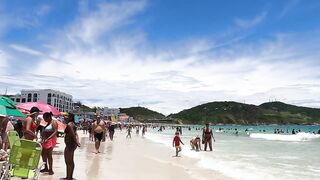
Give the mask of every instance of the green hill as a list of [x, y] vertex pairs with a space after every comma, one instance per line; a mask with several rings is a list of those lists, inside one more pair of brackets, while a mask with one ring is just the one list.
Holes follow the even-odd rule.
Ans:
[[235, 102], [212, 102], [204, 104], [188, 109], [182, 111], [176, 114], [169, 115], [170, 117], [178, 120], [184, 123], [190, 123], [197, 124], [206, 122], [210, 122], [216, 124], [282, 124], [307, 124], [320, 123], [320, 109], [294, 106], [286, 104], [281, 102], [277, 102], [265, 103], [258, 106], [246, 104]]
[[140, 121], [144, 121], [152, 119], [160, 119], [165, 118], [165, 115], [162, 114], [155, 111], [153, 111], [143, 107], [132, 107], [128, 108], [120, 108], [120, 112], [123, 113], [125, 113], [131, 117], [132, 117], [136, 120]]

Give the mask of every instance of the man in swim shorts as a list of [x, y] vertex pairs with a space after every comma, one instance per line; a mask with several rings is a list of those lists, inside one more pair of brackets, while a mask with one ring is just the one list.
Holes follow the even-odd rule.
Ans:
[[100, 153], [99, 148], [100, 148], [100, 144], [103, 138], [104, 134], [106, 130], [106, 126], [104, 122], [101, 120], [99, 116], [95, 119], [97, 120], [92, 124], [92, 130], [95, 142], [95, 146], [96, 152], [94, 153]]

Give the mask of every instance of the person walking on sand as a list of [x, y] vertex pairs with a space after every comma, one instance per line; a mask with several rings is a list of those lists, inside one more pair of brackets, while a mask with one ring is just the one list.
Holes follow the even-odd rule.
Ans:
[[208, 150], [207, 149], [207, 145], [209, 144], [210, 151], [212, 151], [212, 139], [213, 139], [215, 143], [215, 140], [213, 134], [212, 129], [209, 128], [209, 123], [207, 123], [205, 128], [203, 129], [203, 133], [202, 137], [204, 141], [204, 151]]
[[43, 149], [42, 150], [42, 158], [44, 163], [45, 161], [45, 168], [40, 171], [41, 172], [48, 172], [50, 176], [54, 174], [53, 169], [53, 159], [52, 155], [53, 149], [56, 145], [57, 141], [57, 134], [58, 126], [56, 121], [52, 119], [52, 114], [51, 112], [47, 112], [43, 114], [43, 118], [47, 123], [47, 124], [43, 129], [42, 134], [41, 132], [42, 145]]
[[99, 116], [98, 116], [96, 120], [92, 125], [92, 130], [95, 141], [95, 146], [96, 152], [94, 153], [100, 153], [99, 148], [100, 150], [100, 145], [103, 138], [104, 133], [106, 130], [105, 123], [101, 120]]
[[131, 138], [131, 134], [132, 128], [130, 124], [127, 129], [127, 133], [128, 133], [126, 137], [127, 138]]
[[178, 153], [181, 152], [182, 148], [181, 150], [181, 146], [180, 143], [184, 145], [184, 144], [181, 140], [180, 135], [179, 137], [179, 132], [177, 132], [176, 131], [175, 136], [173, 139], [173, 147], [177, 148], [176, 149], [176, 157], [178, 157]]
[[115, 131], [115, 124], [112, 122], [108, 129], [109, 131], [109, 136], [111, 141], [113, 141], [113, 139]]
[[78, 146], [79, 147], [80, 147], [79, 138], [77, 132], [77, 127], [75, 124], [74, 114], [70, 113], [69, 114], [67, 120], [67, 126], [64, 132], [65, 132], [65, 138], [64, 136], [65, 146], [64, 155], [66, 167], [67, 177], [62, 179], [65, 180], [73, 180], [73, 174], [75, 165], [74, 160], [74, 152]]

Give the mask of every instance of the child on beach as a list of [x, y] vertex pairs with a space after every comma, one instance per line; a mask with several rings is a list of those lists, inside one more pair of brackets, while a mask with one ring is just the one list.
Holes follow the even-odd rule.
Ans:
[[184, 144], [181, 140], [179, 134], [179, 132], [177, 132], [176, 131], [175, 136], [173, 139], [173, 147], [177, 148], [176, 149], [176, 157], [178, 157], [178, 153], [181, 151], [181, 147], [180, 143], [184, 145]]

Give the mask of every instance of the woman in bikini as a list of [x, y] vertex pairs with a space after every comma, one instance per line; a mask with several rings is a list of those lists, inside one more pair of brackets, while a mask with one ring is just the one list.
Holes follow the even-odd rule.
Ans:
[[209, 144], [210, 151], [212, 151], [212, 138], [215, 141], [213, 134], [212, 129], [209, 128], [209, 124], [207, 123], [205, 128], [203, 129], [203, 133], [202, 137], [204, 141], [204, 151], [208, 150], [207, 149], [207, 145]]
[[43, 114], [43, 118], [47, 123], [47, 124], [43, 129], [41, 134], [42, 140], [42, 148], [43, 146], [42, 153], [42, 158], [44, 163], [45, 161], [45, 168], [39, 172], [48, 172], [50, 176], [54, 174], [52, 167], [53, 167], [53, 160], [52, 153], [53, 149], [56, 145], [57, 141], [57, 132], [58, 126], [56, 121], [52, 119], [52, 114], [51, 112], [47, 112]]
[[70, 113], [69, 114], [67, 120], [67, 126], [65, 130], [65, 142], [66, 146], [64, 152], [64, 156], [66, 165], [67, 177], [62, 179], [68, 180], [72, 180], [73, 178], [73, 173], [75, 165], [74, 162], [74, 152], [78, 146], [79, 148], [80, 146], [79, 140], [77, 132], [77, 127], [75, 124], [74, 114]]
[[32, 107], [29, 112], [28, 116], [25, 121], [25, 124], [23, 132], [23, 138], [28, 140], [32, 140], [36, 139], [36, 131], [39, 124], [38, 119], [37, 121], [37, 117], [39, 114], [40, 110], [36, 107]]

